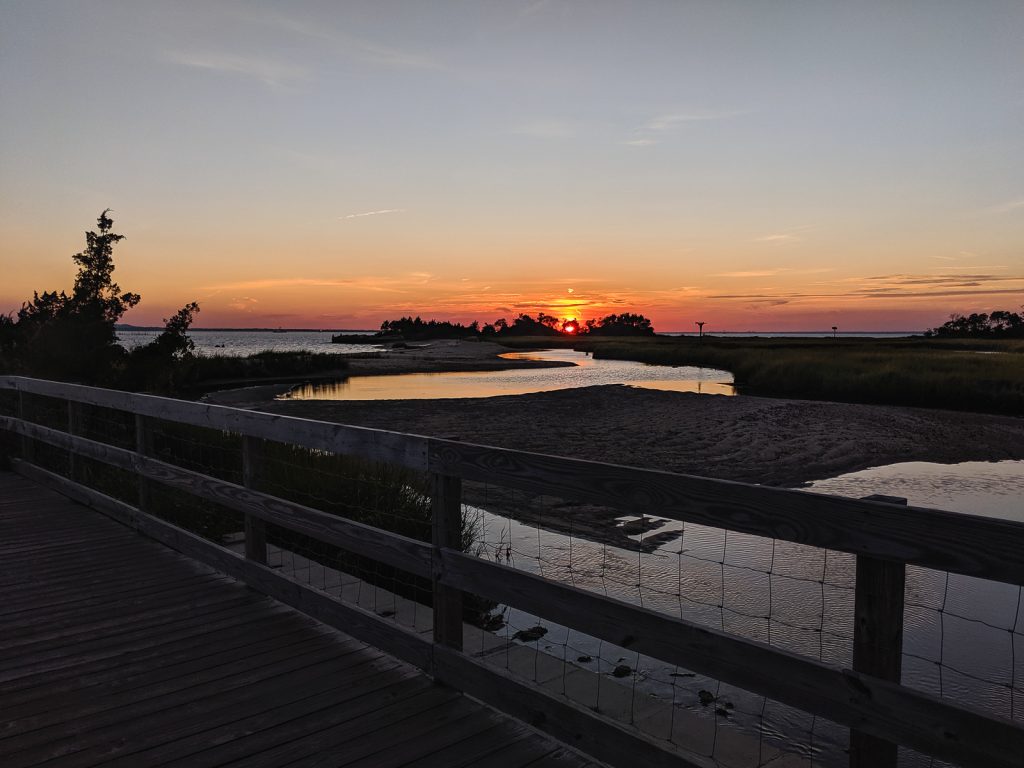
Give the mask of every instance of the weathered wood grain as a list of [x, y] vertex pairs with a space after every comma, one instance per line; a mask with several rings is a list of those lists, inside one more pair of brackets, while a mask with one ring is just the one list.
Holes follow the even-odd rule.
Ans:
[[[259, 591], [410, 663], [422, 669], [429, 669], [431, 664], [431, 642], [421, 637], [356, 606], [347, 604], [272, 569], [251, 561], [185, 530], [151, 516], [97, 491], [76, 484], [57, 474], [29, 465], [27, 476], [56, 488], [69, 497], [111, 516], [175, 550], [237, 578]], [[15, 467], [19, 472], [26, 468], [23, 462], [16, 462]]]
[[[379, 755], [386, 761], [431, 763], [436, 754], [454, 767], [503, 745], [519, 744], [525, 729], [447, 688], [434, 685], [412, 667], [322, 625], [206, 567], [142, 537], [132, 536], [124, 552], [143, 556], [108, 562], [111, 567], [93, 571], [90, 547], [66, 550], [62, 563], [84, 569], [78, 591], [91, 605], [52, 608], [42, 605], [1, 632], [0, 636], [0, 764], [15, 768], [43, 763], [67, 766], [221, 765], [234, 759], [249, 767], [274, 766], [296, 760], [364, 760]], [[66, 500], [63, 509], [50, 507], [45, 516], [25, 515], [0, 521], [0, 533], [45, 529], [50, 519], [74, 528], [89, 521], [99, 530], [117, 525]], [[160, 520], [152, 527], [147, 514], [91, 491], [89, 498], [138, 528], [176, 541], [182, 549], [222, 548], [187, 534], [182, 538]], [[153, 567], [139, 595], [126, 598], [121, 591], [147, 556]], [[77, 489], [72, 481], [21, 461], [15, 466], [27, 476], [64, 482], [63, 492]], [[10, 560], [31, 575], [45, 571], [26, 549]], [[557, 745], [548, 741], [510, 765], [523, 768], [538, 754], [558, 753]], [[235, 555], [234, 563], [255, 583], [248, 569], [270, 570]], [[73, 582], [49, 583], [69, 597], [74, 591]], [[377, 616], [357, 616], [393, 632], [393, 628]], [[283, 579], [287, 589], [311, 590]], [[587, 761], [577, 758], [567, 765], [581, 766]], [[430, 647], [416, 636], [417, 648]], [[164, 582], [153, 577], [163, 568]], [[10, 593], [0, 584], [0, 598]], [[141, 592], [149, 590], [148, 606]]]
[[426, 438], [381, 430], [343, 425], [162, 397], [22, 377], [0, 376], [0, 388], [64, 399], [123, 411], [153, 418], [215, 429], [338, 453], [356, 455], [375, 461], [383, 461], [421, 470], [426, 468]]
[[[247, 512], [244, 516], [244, 530], [245, 552], [246, 558], [265, 565], [267, 564], [267, 545], [265, 525], [264, 521]], [[260, 448], [260, 442], [255, 438], [244, 436], [242, 442], [243, 485], [250, 490], [255, 490], [262, 459]]]
[[461, 651], [463, 639], [462, 612], [463, 596], [460, 591], [444, 585], [439, 578], [442, 567], [438, 554], [442, 548], [461, 549], [462, 506], [461, 501], [461, 479], [436, 474], [431, 477], [432, 488], [433, 594], [433, 641]]
[[348, 551], [359, 553], [413, 574], [429, 578], [432, 566], [431, 547], [426, 543], [301, 505], [117, 447], [73, 436], [41, 426], [19, 422], [14, 427], [14, 431], [26, 433], [47, 444], [73, 449], [82, 455], [133, 472], [148, 480], [155, 481], [263, 520], [338, 546]]
[[755, 692], [863, 731], [946, 759], [997, 766], [1017, 766], [1024, 751], [1024, 727], [1010, 721], [980, 714], [914, 690], [743, 638], [451, 550], [442, 550], [442, 583], [505, 603], [630, 649]]
[[618, 768], [633, 768], [640, 765], [651, 768], [713, 768], [712, 760], [695, 755], [691, 756], [673, 749], [671, 744], [656, 742], [638, 732], [516, 678], [504, 671], [489, 667], [453, 649], [437, 646], [435, 650], [435, 664], [438, 674], [465, 693], [507, 713], [573, 747], [592, 755], [599, 755], [603, 762]]
[[684, 521], [825, 548], [1017, 584], [1024, 584], [1024, 523], [979, 516], [747, 484], [616, 465], [431, 439], [428, 458], [430, 471], [526, 491], [617, 508], [627, 512]]
[[[959, 707], [899, 685], [903, 576], [906, 563], [1016, 584], [1024, 584], [1024, 523], [903, 506], [891, 498], [856, 500], [501, 449], [94, 388], [13, 377], [0, 377], [0, 389], [68, 401], [68, 432], [1, 415], [0, 427], [21, 436], [27, 459], [36, 440], [70, 451], [71, 480], [18, 460], [17, 471], [45, 482], [159, 541], [433, 673], [440, 679], [465, 688], [458, 678], [448, 678], [460, 657], [462, 592], [474, 592], [585, 631], [622, 646], [701, 672], [850, 726], [853, 765], [892, 765], [897, 742], [943, 759], [996, 766], [1019, 765], [1024, 749], [1024, 730], [1016, 724]], [[851, 553], [858, 556], [854, 672], [460, 554], [457, 540], [460, 487], [464, 479]], [[434, 477], [433, 547], [256, 491], [256, 444], [264, 439], [394, 463], [431, 472]], [[270, 522], [434, 580], [434, 644], [266, 567], [264, 522]], [[143, 509], [151, 482], [163, 484], [242, 512], [246, 517], [246, 558], [75, 482], [77, 456], [86, 456], [138, 474]], [[148, 423], [153, 418], [243, 434], [243, 485], [234, 484], [151, 458]], [[66, 612], [75, 586], [59, 559], [74, 552], [73, 543], [103, 551], [110, 541], [70, 527], [60, 545], [27, 533], [0, 542], [3, 556], [18, 556], [38, 547], [41, 581], [19, 586], [16, 573], [0, 570], [0, 586], [15, 590], [4, 609], [29, 631], [34, 624], [20, 620], [37, 595], [45, 594], [50, 608]], [[135, 413], [138, 439], [135, 452], [77, 436], [81, 403]], [[47, 655], [82, 635], [69, 624], [42, 631], [38, 646], [39, 671], [55, 669]], [[160, 624], [136, 601], [124, 602], [128, 646]], [[501, 696], [516, 699], [518, 681], [496, 681], [493, 672], [459, 664], [469, 686], [501, 683]], [[526, 689], [521, 707], [531, 698], [575, 723], [575, 715], [534, 687]], [[12, 680], [37, 673], [34, 667], [18, 671], [16, 658], [6, 668]], [[179, 588], [163, 590], [165, 599], [190, 593], [183, 581]], [[468, 735], [466, 744], [484, 744], [485, 728]], [[13, 505], [0, 504], [0, 521], [17, 514]], [[113, 619], [98, 616], [88, 626], [107, 627]], [[118, 588], [116, 580], [106, 584], [96, 601]], [[387, 752], [404, 760], [402, 748]]]

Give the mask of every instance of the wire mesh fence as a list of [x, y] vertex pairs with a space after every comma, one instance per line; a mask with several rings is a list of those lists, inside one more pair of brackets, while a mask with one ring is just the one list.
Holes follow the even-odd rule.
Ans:
[[[467, 515], [474, 518], [482, 555], [503, 564], [842, 667], [852, 666], [856, 558], [849, 554], [661, 518], [616, 515], [614, 511], [575, 506], [564, 501], [481, 486], [467, 489]], [[849, 729], [800, 710], [508, 607], [498, 606], [506, 646], [482, 652], [490, 661], [572, 700], [726, 766], [762, 766], [782, 758], [804, 765], [846, 765], [849, 746]], [[911, 566], [907, 569], [903, 684], [1010, 719], [1021, 720], [1024, 613], [1021, 587]], [[901, 766], [936, 766], [945, 764], [904, 749], [899, 756]], [[597, 517], [604, 520], [604, 533], [595, 533]]]
[[[641, 517], [483, 483], [464, 484], [462, 549], [481, 558], [845, 668], [852, 664], [856, 558], [849, 554], [661, 518], [656, 508]], [[465, 651], [555, 694], [723, 766], [845, 765], [849, 746], [849, 729], [795, 708], [506, 605], [467, 594], [464, 605]], [[42, 397], [1, 392], [0, 412], [119, 448], [143, 451], [157, 460], [420, 541], [431, 541], [431, 496], [427, 475], [384, 463], [151, 418], [140, 420], [124, 411]], [[1024, 721], [1024, 604], [1021, 587], [908, 566], [904, 613], [903, 684], [1007, 719]], [[266, 525], [267, 564], [291, 578], [415, 632], [431, 632], [433, 591], [431, 580], [279, 525]], [[29, 453], [32, 461], [235, 551], [244, 551], [245, 517], [237, 511], [38, 440], [6, 436], [8, 451]], [[945, 765], [901, 748], [901, 766]]]

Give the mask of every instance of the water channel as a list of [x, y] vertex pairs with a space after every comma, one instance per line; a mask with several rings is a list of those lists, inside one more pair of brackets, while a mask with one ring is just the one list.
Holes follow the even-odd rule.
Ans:
[[[649, 552], [639, 552], [542, 530], [475, 508], [485, 556], [531, 572], [846, 667], [851, 666], [854, 557], [846, 554], [668, 520], [632, 539], [675, 532], [679, 536]], [[1024, 719], [1024, 604], [1020, 587], [909, 566], [907, 570], [903, 684], [1008, 718]], [[634, 671], [636, 689], [718, 722], [717, 727], [742, 729], [790, 751], [803, 753], [826, 765], [845, 765], [846, 730], [799, 711], [673, 667], [504, 606], [507, 635], [539, 625], [547, 631], [533, 644], [541, 650], [607, 676], [622, 663]], [[878, 493], [908, 498], [913, 505], [1024, 521], [1024, 461], [943, 465], [918, 462], [883, 466], [812, 483], [810, 491], [856, 497]], [[701, 690], [717, 697], [711, 706], [701, 703]], [[719, 702], [730, 704], [726, 718], [716, 713]], [[930, 765], [908, 754], [904, 765]], [[622, 517], [618, 524], [627, 525], [636, 518]]]
[[512, 369], [499, 371], [427, 373], [352, 377], [338, 381], [303, 384], [283, 395], [280, 399], [332, 400], [441, 399], [514, 395], [598, 385], [620, 384], [671, 391], [734, 395], [733, 376], [726, 371], [688, 366], [651, 365], [632, 361], [594, 359], [587, 353], [566, 349], [553, 349], [533, 352], [509, 352], [499, 356], [512, 360], [534, 360], [572, 363], [562, 367]]
[[[478, 527], [480, 555], [535, 573], [842, 666], [851, 666], [854, 558], [850, 555], [664, 519], [631, 539], [657, 535], [662, 543], [651, 551], [636, 551], [544, 530], [477, 508], [468, 508]], [[1011, 719], [1024, 719], [1024, 604], [1022, 588], [910, 566], [907, 570], [903, 684]], [[543, 626], [543, 636], [523, 643], [608, 677], [624, 664], [636, 689], [715, 722], [715, 728], [736, 728], [827, 765], [845, 765], [846, 730], [799, 711], [592, 638], [508, 607], [498, 606], [509, 640], [518, 631]], [[302, 385], [284, 396], [295, 399], [428, 399], [512, 395], [604, 384], [619, 384], [675, 391], [735, 395], [731, 374], [722, 370], [648, 365], [629, 361], [597, 360], [573, 349], [506, 353], [503, 358], [566, 361], [574, 366], [487, 372], [354, 377], [346, 381]], [[810, 491], [855, 497], [882, 494], [904, 497], [913, 505], [1024, 521], [1024, 461], [943, 465], [914, 462], [874, 468], [811, 483]], [[905, 754], [903, 765], [930, 765], [927, 761]], [[710, 705], [702, 700], [702, 690], [716, 697]], [[635, 518], [622, 517], [617, 524], [628, 526]]]

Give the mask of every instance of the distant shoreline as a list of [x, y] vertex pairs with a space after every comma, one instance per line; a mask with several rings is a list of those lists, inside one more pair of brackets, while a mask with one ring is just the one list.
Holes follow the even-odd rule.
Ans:
[[[323, 333], [373, 335], [377, 333], [378, 329], [289, 328], [256, 327], [192, 327], [189, 332], [250, 333], [264, 332], [269, 333]], [[721, 330], [711, 331], [705, 330], [704, 336], [824, 336], [833, 336], [832, 330], [805, 330], [793, 331], [751, 330], [739, 331]], [[866, 331], [836, 331], [838, 337], [906, 337], [924, 335], [920, 330]], [[141, 326], [126, 324], [117, 324], [116, 330], [125, 331], [159, 332], [163, 330], [163, 326]], [[685, 330], [656, 331], [655, 336], [694, 336], [698, 335], [695, 331]], [[381, 343], [386, 343], [388, 339], [382, 339]]]
[[[223, 333], [246, 332], [253, 333], [257, 332], [278, 333], [334, 333], [373, 334], [378, 332], [374, 329], [342, 329], [320, 328], [284, 328], [262, 327], [192, 327], [188, 332], [219, 332]], [[114, 328], [119, 331], [131, 331], [160, 332], [164, 330], [164, 326], [142, 326], [118, 324]]]

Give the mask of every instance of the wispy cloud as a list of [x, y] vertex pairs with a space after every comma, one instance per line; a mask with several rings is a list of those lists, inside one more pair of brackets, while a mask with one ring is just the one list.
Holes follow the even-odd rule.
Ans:
[[268, 278], [233, 282], [203, 286], [203, 290], [215, 293], [223, 291], [253, 291], [300, 287], [309, 288], [331, 288], [344, 287], [372, 291], [403, 292], [395, 285], [403, 282], [394, 278], [364, 277], [353, 279], [311, 278]]
[[642, 129], [649, 131], [667, 131], [686, 123], [720, 120], [743, 114], [743, 112], [738, 110], [717, 111], [713, 110], [696, 110], [659, 115], [653, 118]]
[[252, 312], [257, 304], [259, 303], [258, 299], [246, 296], [239, 298], [234, 298], [227, 304], [228, 308], [238, 311], [247, 312]]
[[220, 52], [196, 52], [172, 51], [167, 54], [168, 59], [183, 66], [226, 74], [243, 76], [256, 79], [271, 87], [281, 87], [305, 78], [308, 74], [306, 69], [290, 63], [268, 58], [243, 56]]
[[771, 233], [753, 238], [751, 242], [779, 244], [798, 242], [803, 240], [803, 234], [814, 228], [812, 225], [803, 225], [779, 232]]
[[354, 213], [337, 217], [340, 219], [349, 219], [366, 217], [380, 215], [405, 212], [406, 209], [382, 209], [378, 210]]
[[771, 234], [758, 237], [752, 239], [752, 242], [775, 243], [779, 243], [794, 242], [803, 239], [792, 233], [778, 233], [776, 234]]
[[711, 299], [766, 303], [783, 300], [793, 303], [848, 302], [861, 302], [867, 300], [947, 298], [963, 298], [993, 296], [1020, 295], [1024, 286], [1024, 276], [1008, 276], [984, 274], [953, 275], [912, 275], [900, 274], [847, 278], [827, 284], [821, 284], [825, 290], [818, 292], [772, 292], [713, 294], [706, 297]]
[[445, 68], [435, 56], [393, 47], [372, 40], [343, 33], [329, 26], [272, 13], [264, 16], [262, 22], [305, 37], [324, 41], [330, 43], [334, 49], [354, 59], [376, 65], [394, 69], [440, 70]]
[[737, 271], [717, 273], [710, 276], [714, 277], [747, 278], [764, 277], [774, 276], [780, 273], [781, 270], [763, 270]]
[[1011, 200], [983, 209], [982, 213], [993, 214], [997, 215], [1009, 213], [1015, 211], [1024, 209], [1024, 197]]
[[624, 141], [623, 145], [638, 147], [652, 146], [661, 143], [666, 136], [682, 126], [691, 123], [712, 121], [725, 119], [744, 114], [744, 110], [715, 110], [699, 109], [673, 112], [655, 116], [633, 131], [633, 137]]

